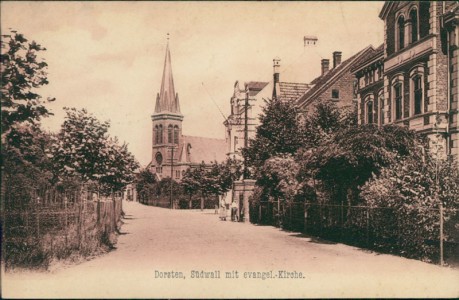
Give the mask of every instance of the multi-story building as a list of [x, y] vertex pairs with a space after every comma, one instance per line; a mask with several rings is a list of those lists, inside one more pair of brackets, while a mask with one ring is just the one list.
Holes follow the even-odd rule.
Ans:
[[351, 71], [352, 67], [364, 60], [376, 50], [371, 46], [369, 46], [342, 62], [342, 53], [338, 51], [333, 52], [333, 68], [330, 69], [330, 63], [329, 59], [321, 59], [321, 75], [316, 78], [309, 84], [310, 88], [296, 100], [296, 104], [300, 110], [309, 115], [314, 109], [316, 104], [320, 102], [329, 101], [335, 102], [339, 109], [344, 109], [351, 108], [356, 101], [355, 84], [355, 78]]
[[360, 112], [359, 123], [398, 124], [426, 134], [429, 138], [429, 147], [433, 153], [459, 155], [458, 110], [458, 1], [440, 1], [436, 2], [410, 1], [396, 2], [386, 1], [379, 16], [385, 23], [383, 49], [379, 49], [375, 56], [361, 63], [353, 71], [359, 83], [358, 95]]

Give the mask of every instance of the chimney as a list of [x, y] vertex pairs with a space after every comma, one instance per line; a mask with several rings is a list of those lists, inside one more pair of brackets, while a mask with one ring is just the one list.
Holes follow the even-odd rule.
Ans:
[[336, 52], [333, 52], [333, 68], [335, 68], [339, 65], [341, 64], [342, 52], [338, 51], [334, 51]]
[[329, 59], [322, 59], [321, 62], [322, 76], [326, 74], [329, 70]]
[[273, 67], [274, 79], [274, 83], [280, 82], [279, 81], [279, 74], [280, 64], [280, 60], [277, 56], [274, 60], [273, 58]]
[[280, 85], [279, 81], [280, 73], [279, 75], [280, 63], [280, 58], [277, 57], [273, 59], [273, 91], [272, 98], [274, 99], [278, 99], [276, 98], [280, 97]]

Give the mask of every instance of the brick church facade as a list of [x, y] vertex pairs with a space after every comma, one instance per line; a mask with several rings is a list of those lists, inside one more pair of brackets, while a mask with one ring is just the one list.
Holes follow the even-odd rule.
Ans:
[[359, 124], [375, 123], [379, 125], [390, 124], [399, 124], [425, 134], [429, 137], [429, 148], [432, 153], [452, 155], [458, 157], [459, 153], [458, 105], [458, 28], [459, 4], [455, 1], [441, 1], [435, 2], [413, 1], [394, 2], [386, 1], [379, 16], [385, 23], [384, 44], [369, 58], [354, 69], [358, 84]]
[[224, 139], [218, 139], [183, 135], [182, 133], [184, 116], [181, 112], [178, 93], [176, 93], [174, 83], [169, 45], [167, 43], [161, 87], [156, 99], [155, 110], [152, 116], [152, 160], [148, 167], [159, 179], [163, 178], [170, 177], [179, 182], [187, 169], [191, 167], [195, 167], [203, 163], [208, 164], [215, 161], [220, 163], [226, 159], [226, 144]]

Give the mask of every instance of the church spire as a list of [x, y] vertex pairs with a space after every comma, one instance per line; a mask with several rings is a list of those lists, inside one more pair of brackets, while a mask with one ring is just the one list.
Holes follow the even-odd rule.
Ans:
[[176, 113], [180, 114], [180, 107], [178, 98], [178, 94], [176, 94], [174, 84], [172, 72], [171, 59], [169, 47], [169, 35], [168, 33], [166, 52], [162, 80], [160, 92], [157, 96], [155, 108], [155, 113], [166, 112]]

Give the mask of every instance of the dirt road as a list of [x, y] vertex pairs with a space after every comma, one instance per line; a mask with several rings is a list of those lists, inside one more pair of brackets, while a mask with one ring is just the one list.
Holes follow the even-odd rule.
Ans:
[[2, 274], [2, 297], [60, 297], [74, 298], [89, 297], [144, 298], [249, 297], [360, 297], [459, 297], [459, 271], [390, 255], [381, 255], [345, 245], [319, 241], [294, 233], [282, 231], [272, 227], [220, 221], [213, 211], [195, 211], [171, 210], [145, 206], [137, 203], [123, 203], [127, 216], [118, 240], [117, 249], [109, 253], [77, 265], [56, 268], [49, 272], [18, 272]]

